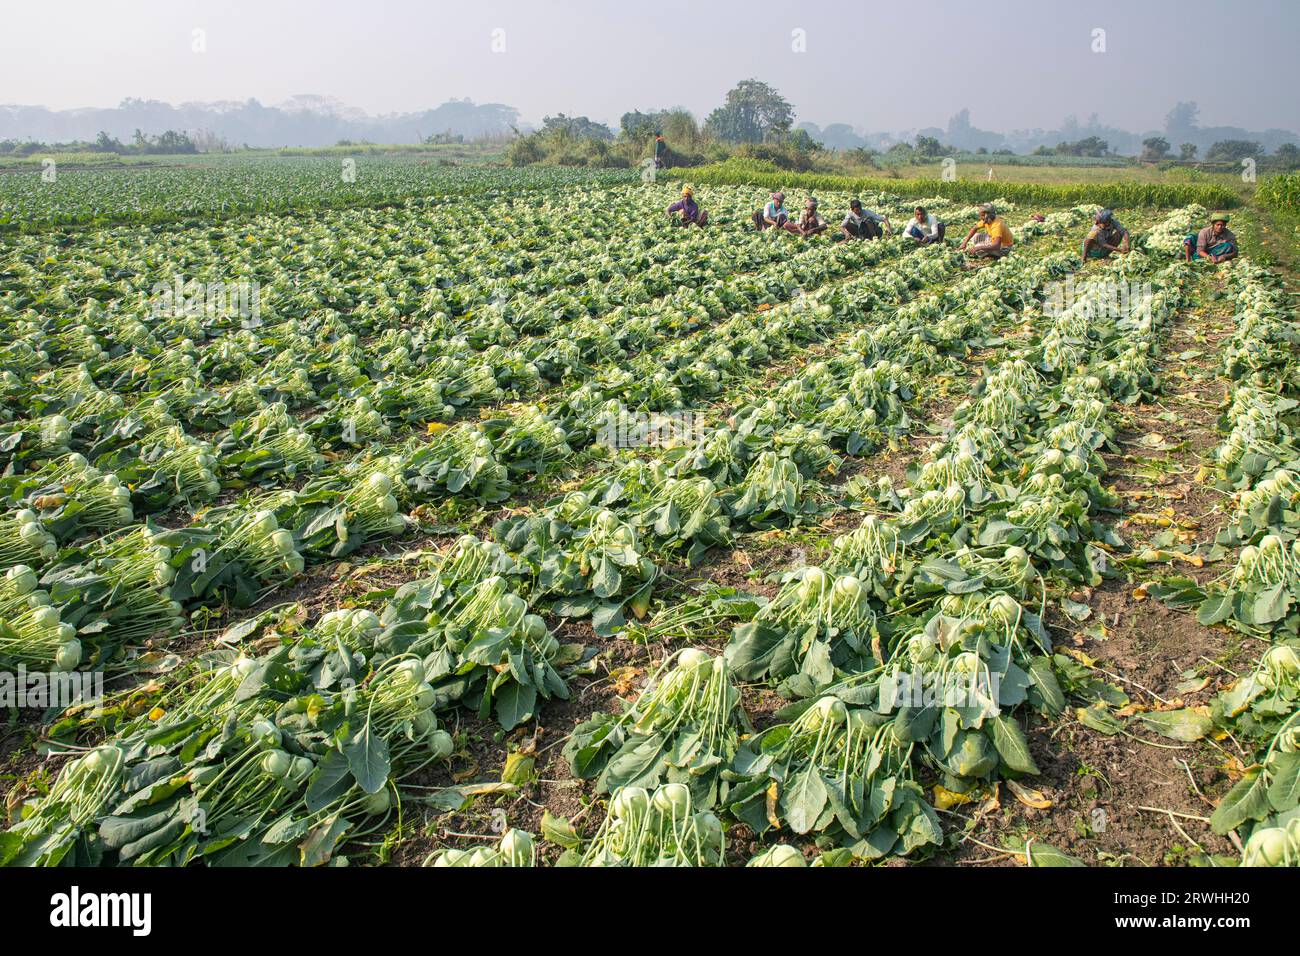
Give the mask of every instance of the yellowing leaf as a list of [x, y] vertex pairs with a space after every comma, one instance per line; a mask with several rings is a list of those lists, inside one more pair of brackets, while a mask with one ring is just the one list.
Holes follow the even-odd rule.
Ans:
[[536, 759], [534, 754], [515, 751], [507, 755], [501, 775], [501, 781], [519, 786], [525, 785], [533, 779]]
[[453, 772], [451, 776], [453, 781], [458, 784], [463, 782], [476, 775], [479, 771], [479, 763], [475, 760], [471, 760], [469, 766], [462, 770], [457, 772]]
[[940, 785], [935, 785], [933, 789], [934, 795], [933, 805], [936, 809], [943, 810], [949, 809], [954, 806], [958, 806], [972, 801], [973, 797], [969, 794], [958, 793], [947, 789]]
[[1083, 651], [1073, 648], [1061, 648], [1062, 652], [1072, 657], [1085, 666], [1091, 668], [1095, 668], [1097, 662]]
[[635, 679], [641, 674], [641, 670], [632, 666], [625, 666], [610, 670], [610, 677], [614, 680], [613, 689], [618, 696], [626, 696], [632, 692]]
[[1009, 779], [1005, 781], [1013, 794], [1018, 801], [1026, 806], [1036, 809], [1048, 809], [1054, 805], [1041, 791], [1023, 785], [1014, 780]]
[[781, 825], [777, 812], [776, 813], [779, 794], [777, 781], [773, 781], [766, 790], [765, 798], [765, 811], [768, 822], [775, 828], [779, 828]]

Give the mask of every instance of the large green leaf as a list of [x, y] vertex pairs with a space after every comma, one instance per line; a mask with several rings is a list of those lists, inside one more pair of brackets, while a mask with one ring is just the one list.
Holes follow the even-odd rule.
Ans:
[[1004, 765], [1015, 772], [1030, 774], [1038, 774], [1039, 770], [1030, 753], [1026, 739], [1015, 721], [1000, 714], [992, 718], [991, 725], [993, 742]]
[[1188, 742], [1199, 740], [1213, 728], [1213, 720], [1206, 714], [1192, 708], [1185, 708], [1180, 710], [1150, 712], [1139, 715], [1142, 723], [1159, 734], [1172, 739]]
[[537, 690], [533, 687], [524, 685], [511, 679], [495, 692], [494, 699], [497, 718], [503, 728], [509, 730], [532, 718], [536, 709]]
[[1295, 808], [1300, 802], [1300, 753], [1287, 753], [1275, 751], [1268, 760], [1267, 767], [1271, 781], [1268, 791], [1268, 799], [1273, 809], [1278, 812], [1284, 812]]
[[1268, 794], [1267, 780], [1261, 769], [1257, 767], [1249, 770], [1225, 795], [1211, 817], [1211, 825], [1215, 833], [1226, 834], [1247, 821], [1263, 819], [1271, 810]]
[[828, 798], [827, 790], [818, 767], [810, 765], [792, 781], [790, 785], [781, 793], [780, 802], [784, 817], [794, 832], [802, 834], [810, 831], [826, 806]]
[[373, 733], [368, 722], [347, 744], [345, 750], [349, 767], [359, 786], [367, 793], [376, 793], [385, 786], [391, 771], [391, 765], [387, 740], [380, 735]]

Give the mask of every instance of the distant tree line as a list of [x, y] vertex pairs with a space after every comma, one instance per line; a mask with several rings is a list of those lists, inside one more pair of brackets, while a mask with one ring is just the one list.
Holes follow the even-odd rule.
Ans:
[[[794, 107], [774, 87], [753, 78], [738, 82], [700, 124], [685, 108], [643, 112], [637, 109], [624, 113], [617, 129], [585, 116], [559, 114], [545, 117], [541, 129], [513, 140], [506, 155], [512, 165], [539, 164], [630, 168], [654, 157], [654, 136], [662, 132], [668, 147], [667, 166], [688, 166], [737, 158], [770, 162], [778, 168], [797, 171], [891, 167], [971, 154], [970, 143], [984, 139], [987, 144], [974, 147], [974, 156], [1015, 156], [1014, 150], [998, 144], [1003, 138], [973, 128], [966, 109], [951, 120], [947, 135], [940, 129], [923, 130], [911, 141], [871, 147], [846, 124], [833, 124], [822, 131], [808, 122], [794, 128]], [[1263, 165], [1291, 169], [1300, 165], [1300, 149], [1289, 143], [1281, 144], [1270, 157], [1260, 142], [1226, 138], [1213, 143], [1206, 151], [1203, 163], [1235, 163], [1250, 155]], [[1134, 158], [1116, 153], [1107, 137], [1094, 134], [1038, 146], [1030, 155], [1080, 161], [1095, 160], [1123, 164]], [[1151, 136], [1143, 141], [1141, 162], [1197, 162], [1197, 143], [1182, 141], [1175, 156], [1167, 136]], [[1166, 128], [1195, 131], [1195, 104], [1180, 104], [1170, 115]], [[1066, 130], [1102, 129], [1092, 117], [1086, 127], [1067, 119]], [[944, 144], [941, 134], [957, 144]]]
[[24, 157], [44, 152], [131, 155], [179, 155], [228, 151], [232, 148], [223, 138], [204, 130], [191, 133], [182, 131], [168, 130], [156, 135], [147, 135], [137, 128], [130, 143], [125, 143], [101, 130], [94, 141], [74, 141], [63, 143], [43, 143], [35, 141], [0, 140], [0, 155]]

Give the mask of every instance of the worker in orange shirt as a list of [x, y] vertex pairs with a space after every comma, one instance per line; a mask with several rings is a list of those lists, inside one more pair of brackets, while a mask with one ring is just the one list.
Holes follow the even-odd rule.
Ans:
[[[979, 210], [979, 221], [972, 227], [961, 246], [971, 259], [999, 258], [1009, 253], [1014, 242], [1010, 229], [992, 204], [984, 204]], [[972, 238], [976, 241], [971, 244]]]

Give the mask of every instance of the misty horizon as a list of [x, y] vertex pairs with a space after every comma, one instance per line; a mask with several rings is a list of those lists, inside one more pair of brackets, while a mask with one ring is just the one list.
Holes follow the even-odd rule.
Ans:
[[[182, 104], [280, 104], [306, 91], [374, 117], [408, 114], [459, 99], [510, 105], [532, 127], [553, 114], [584, 115], [615, 126], [623, 112], [682, 106], [702, 119], [737, 81], [752, 75], [782, 90], [800, 120], [822, 126], [841, 122], [864, 131], [904, 131], [937, 126], [966, 107], [982, 128], [1007, 132], [1054, 128], [1070, 115], [1133, 131], [1158, 130], [1167, 111], [1178, 101], [1198, 101], [1201, 126], [1300, 130], [1292, 51], [1300, 31], [1300, 4], [1263, 0], [1239, 16], [1205, 0], [1135, 5], [1103, 0], [1082, 9], [1016, 0], [976, 7], [941, 2], [890, 8], [857, 2], [719, 2], [703, 8], [672, 0], [647, 10], [582, 0], [500, 0], [470, 6], [400, 2], [259, 5], [143, 0], [126, 10], [72, 1], [55, 17], [30, 6], [9, 10], [0, 44], [0, 100], [58, 111], [112, 108], [128, 97]], [[970, 78], [979, 63], [1001, 61], [1006, 75], [983, 90]], [[1207, 62], [1221, 58], [1231, 82], [1211, 85], [1196, 80]], [[930, 68], [909, 73], [899, 64], [912, 47]], [[861, 70], [845, 69], [846, 57], [864, 63]]]
[[[326, 146], [344, 138], [374, 142], [413, 143], [430, 134], [446, 132], [470, 139], [494, 139], [531, 131], [542, 124], [524, 121], [510, 104], [452, 100], [430, 109], [407, 113], [372, 114], [328, 96], [298, 93], [284, 102], [266, 105], [257, 100], [175, 104], [131, 97], [114, 107], [54, 111], [26, 105], [0, 104], [0, 140], [57, 142], [90, 141], [102, 131], [118, 138], [129, 138], [136, 129], [153, 136], [172, 129], [193, 133], [204, 130], [232, 138], [231, 145], [243, 143], [258, 147]], [[882, 148], [926, 134], [964, 150], [1007, 148], [1018, 152], [1086, 135], [1108, 137], [1113, 153], [1136, 154], [1145, 136], [1164, 135], [1196, 143], [1202, 150], [1218, 139], [1251, 139], [1261, 141], [1266, 152], [1285, 142], [1300, 143], [1296, 131], [1273, 128], [1266, 130], [1201, 126], [1197, 117], [1172, 122], [1176, 110], [1169, 110], [1160, 126], [1128, 131], [1106, 125], [1097, 115], [1085, 118], [1066, 116], [1054, 128], [998, 131], [982, 128], [967, 107], [947, 119], [945, 125], [921, 125], [903, 130], [875, 130], [838, 122], [824, 127], [795, 115], [795, 127], [805, 129], [832, 149], [859, 146]], [[591, 117], [618, 132], [620, 118]], [[853, 141], [846, 140], [844, 130], [852, 130]]]

